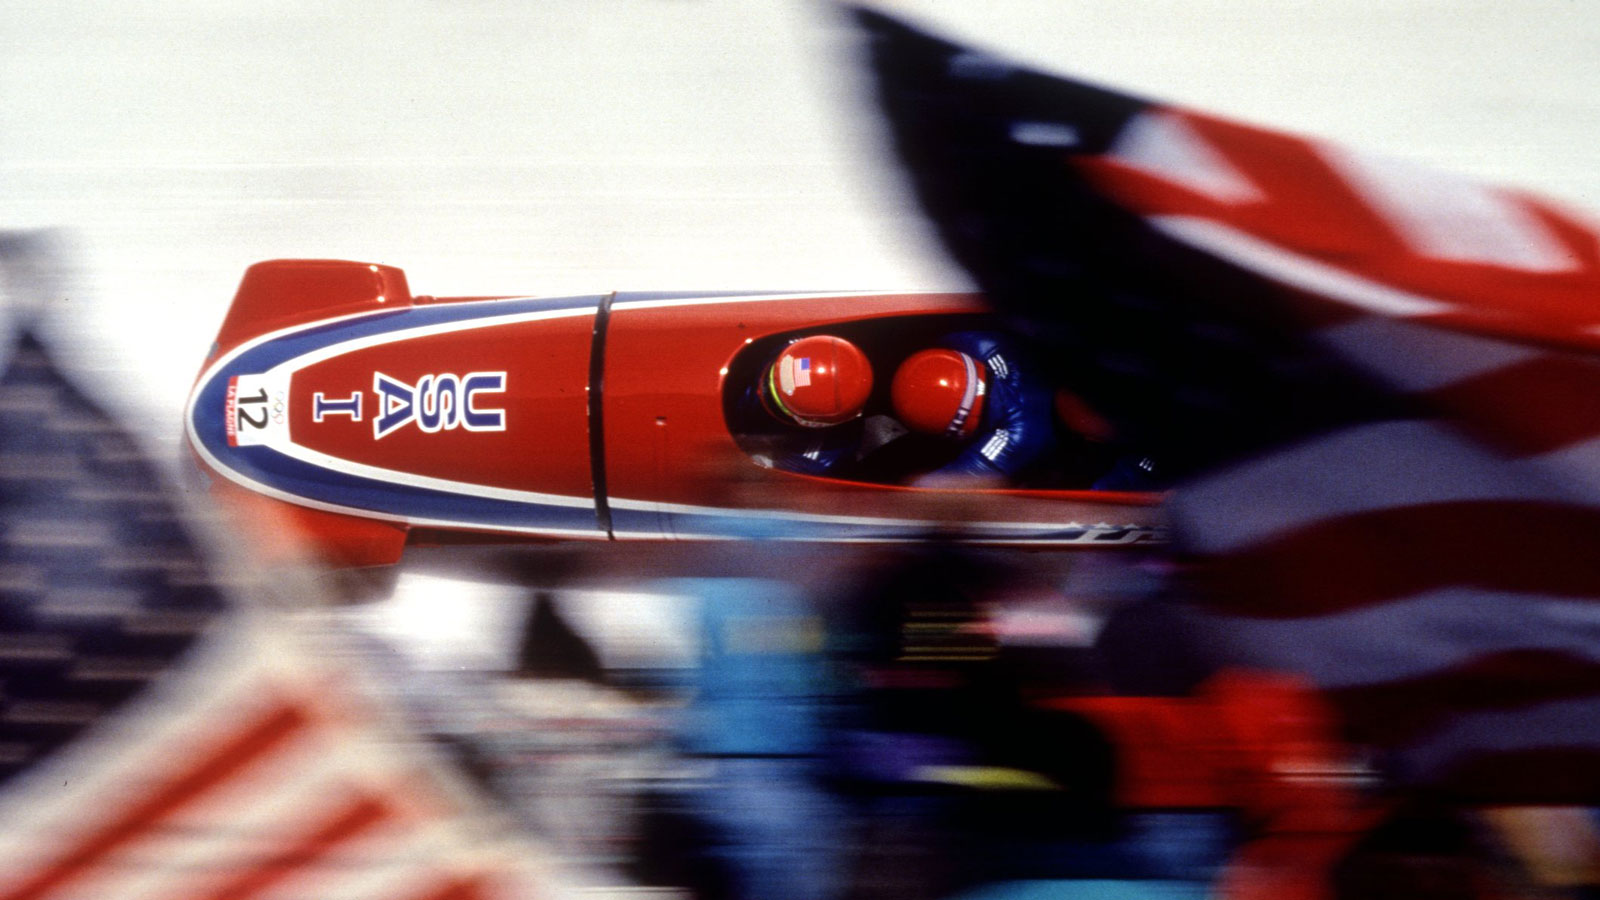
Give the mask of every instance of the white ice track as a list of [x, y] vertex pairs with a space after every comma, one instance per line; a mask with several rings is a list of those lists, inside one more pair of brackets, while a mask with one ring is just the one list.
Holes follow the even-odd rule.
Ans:
[[[12, 0], [0, 19], [0, 228], [61, 227], [72, 241], [67, 295], [51, 300], [57, 351], [165, 462], [177, 459], [182, 401], [245, 266], [260, 259], [290, 256], [342, 257], [400, 265], [418, 294], [562, 294], [627, 289], [793, 289], [966, 287], [965, 277], [942, 259], [903, 195], [851, 66], [841, 18], [813, 0], [573, 0], [388, 3], [269, 0], [265, 2]], [[1600, 72], [1592, 63], [1600, 22], [1582, 2], [1181, 0], [1047, 2], [946, 0], [894, 4], [926, 24], [1061, 72], [1550, 194], [1580, 209], [1600, 210]]]

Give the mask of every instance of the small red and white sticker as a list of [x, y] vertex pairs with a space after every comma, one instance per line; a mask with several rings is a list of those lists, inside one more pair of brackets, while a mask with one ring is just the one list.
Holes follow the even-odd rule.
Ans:
[[287, 435], [287, 389], [280, 379], [265, 374], [233, 376], [229, 380], [224, 412], [226, 432], [229, 446], [250, 446], [274, 443]]

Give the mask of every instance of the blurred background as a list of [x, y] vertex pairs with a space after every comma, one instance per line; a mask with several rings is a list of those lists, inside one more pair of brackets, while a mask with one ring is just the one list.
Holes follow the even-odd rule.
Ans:
[[[835, 5], [784, 0], [473, 0], [411, 3], [16, 0], [0, 17], [0, 230], [50, 232], [26, 257], [40, 289], [11, 293], [10, 318], [35, 321], [54, 360], [173, 479], [182, 463], [180, 408], [245, 266], [276, 257], [346, 258], [402, 266], [415, 292], [445, 295], [565, 294], [630, 289], [969, 289], [969, 278], [944, 257], [905, 189], [870, 100], [855, 32]], [[524, 584], [406, 570], [346, 617], [434, 686], [398, 695], [499, 798], [519, 807], [523, 826], [570, 857], [647, 884], [697, 884], [704, 895], [781, 896], [767, 852], [803, 855], [805, 871], [845, 872], [829, 860], [846, 846], [874, 846], [882, 879], [848, 884], [782, 884], [794, 896], [935, 896], [994, 880], [1007, 868], [950, 859], [950, 873], [928, 868], [959, 837], [922, 835], [953, 814], [920, 798], [871, 797], [872, 815], [853, 818], [832, 807], [837, 797], [780, 763], [818, 753], [809, 704], [838, 687], [837, 673], [814, 671], [825, 635], [850, 647], [854, 687], [883, 660], [856, 638], [882, 629], [839, 614], [843, 596], [875, 590], [872, 573], [904, 571], [906, 559], [830, 559], [839, 588], [821, 608], [784, 586], [734, 590], [721, 583], [657, 585], [645, 567], [625, 589], [536, 592]], [[929, 2], [882, 5], [935, 31], [1062, 74], [1537, 191], [1582, 210], [1600, 210], [1599, 20], [1583, 2], [1185, 0]], [[751, 616], [784, 621], [770, 650], [786, 660], [779, 686], [758, 690], [789, 728], [719, 746], [678, 717], [695, 678], [719, 679], [699, 662], [709, 639]], [[1020, 587], [972, 583], [962, 603], [998, 592], [1073, 594], [1078, 606], [1009, 617], [1014, 641], [1066, 648], [1047, 669], [1076, 672], [1105, 607], [1154, 592], [1160, 567], [1136, 560], [1030, 573]], [[1078, 868], [1108, 883], [1143, 864], [1200, 885], [1222, 828], [1140, 824], [1175, 848], [1163, 861]], [[685, 846], [627, 860], [659, 823], [616, 819], [661, 812], [670, 821], [763, 835], [721, 855], [666, 825]], [[735, 797], [792, 790], [790, 798], [760, 800], [795, 812], [792, 822], [738, 823], [736, 800], [706, 812], [682, 785], [698, 777]], [[962, 768], [932, 740], [885, 755], [903, 761], [923, 752], [948, 770], [911, 779], [952, 785], [1037, 771], [1026, 764]], [[576, 695], [529, 697], [508, 671], [540, 669], [526, 654], [535, 631]], [[991, 651], [1006, 624], [943, 608], [934, 618]], [[862, 782], [889, 783], [865, 734], [849, 748]], [[961, 811], [974, 835], [996, 821], [1027, 822], [1035, 809]], [[711, 622], [700, 609], [722, 596], [768, 597], [760, 611], [725, 602]], [[863, 835], [818, 835], [815, 822], [856, 822]], [[975, 722], [989, 705], [986, 683], [962, 700]], [[707, 775], [707, 763], [729, 755], [752, 764]], [[989, 858], [1043, 851], [998, 841]], [[894, 712], [915, 732], [922, 700]], [[966, 637], [938, 652], [960, 669]], [[710, 697], [716, 715], [743, 703]], [[813, 561], [786, 559], [775, 570], [804, 569]], [[607, 806], [608, 789], [631, 797]]]

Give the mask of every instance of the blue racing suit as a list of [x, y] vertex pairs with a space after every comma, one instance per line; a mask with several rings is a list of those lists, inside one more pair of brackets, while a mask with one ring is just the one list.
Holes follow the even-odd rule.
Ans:
[[1039, 380], [1037, 370], [1021, 355], [1012, 339], [998, 332], [957, 332], [943, 336], [933, 346], [962, 352], [978, 360], [986, 371], [985, 397], [978, 428], [955, 459], [935, 470], [934, 475], [996, 475], [1012, 479], [1053, 451], [1057, 444], [1053, 406], [1054, 389], [1049, 383]]

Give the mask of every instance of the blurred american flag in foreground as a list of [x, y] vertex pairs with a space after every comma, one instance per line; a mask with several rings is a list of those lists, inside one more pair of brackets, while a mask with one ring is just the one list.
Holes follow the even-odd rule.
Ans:
[[471, 826], [475, 810], [425, 759], [408, 753], [377, 710], [362, 701], [357, 673], [310, 649], [293, 624], [241, 613], [219, 622], [178, 672], [61, 753], [18, 777], [0, 804], [6, 822], [0, 843], [0, 896], [12, 900], [51, 897], [317, 897], [437, 900], [493, 897], [508, 868], [491, 835]]
[[47, 247], [35, 236], [7, 236], [0, 246], [8, 278], [8, 308], [21, 329], [8, 337], [0, 396], [0, 703], [0, 899], [61, 898], [316, 898], [320, 900], [477, 900], [551, 896], [537, 849], [515, 841], [483, 804], [380, 700], [360, 650], [320, 621], [311, 593], [293, 598], [295, 575], [278, 571], [274, 596], [245, 580], [223, 583], [208, 565], [168, 492], [132, 441], [64, 378], [26, 327], [35, 281], [14, 277]]
[[1218, 662], [1300, 672], [1329, 693], [1352, 737], [1371, 747], [1392, 779], [1483, 802], [1594, 803], [1600, 794], [1600, 450], [1600, 246], [1593, 226], [1548, 202], [1309, 139], [1234, 122], [1032, 70], [869, 10], [859, 10], [881, 103], [918, 196], [949, 249], [1012, 321], [1049, 346], [1064, 378], [1177, 481], [1169, 506], [1196, 645]]

